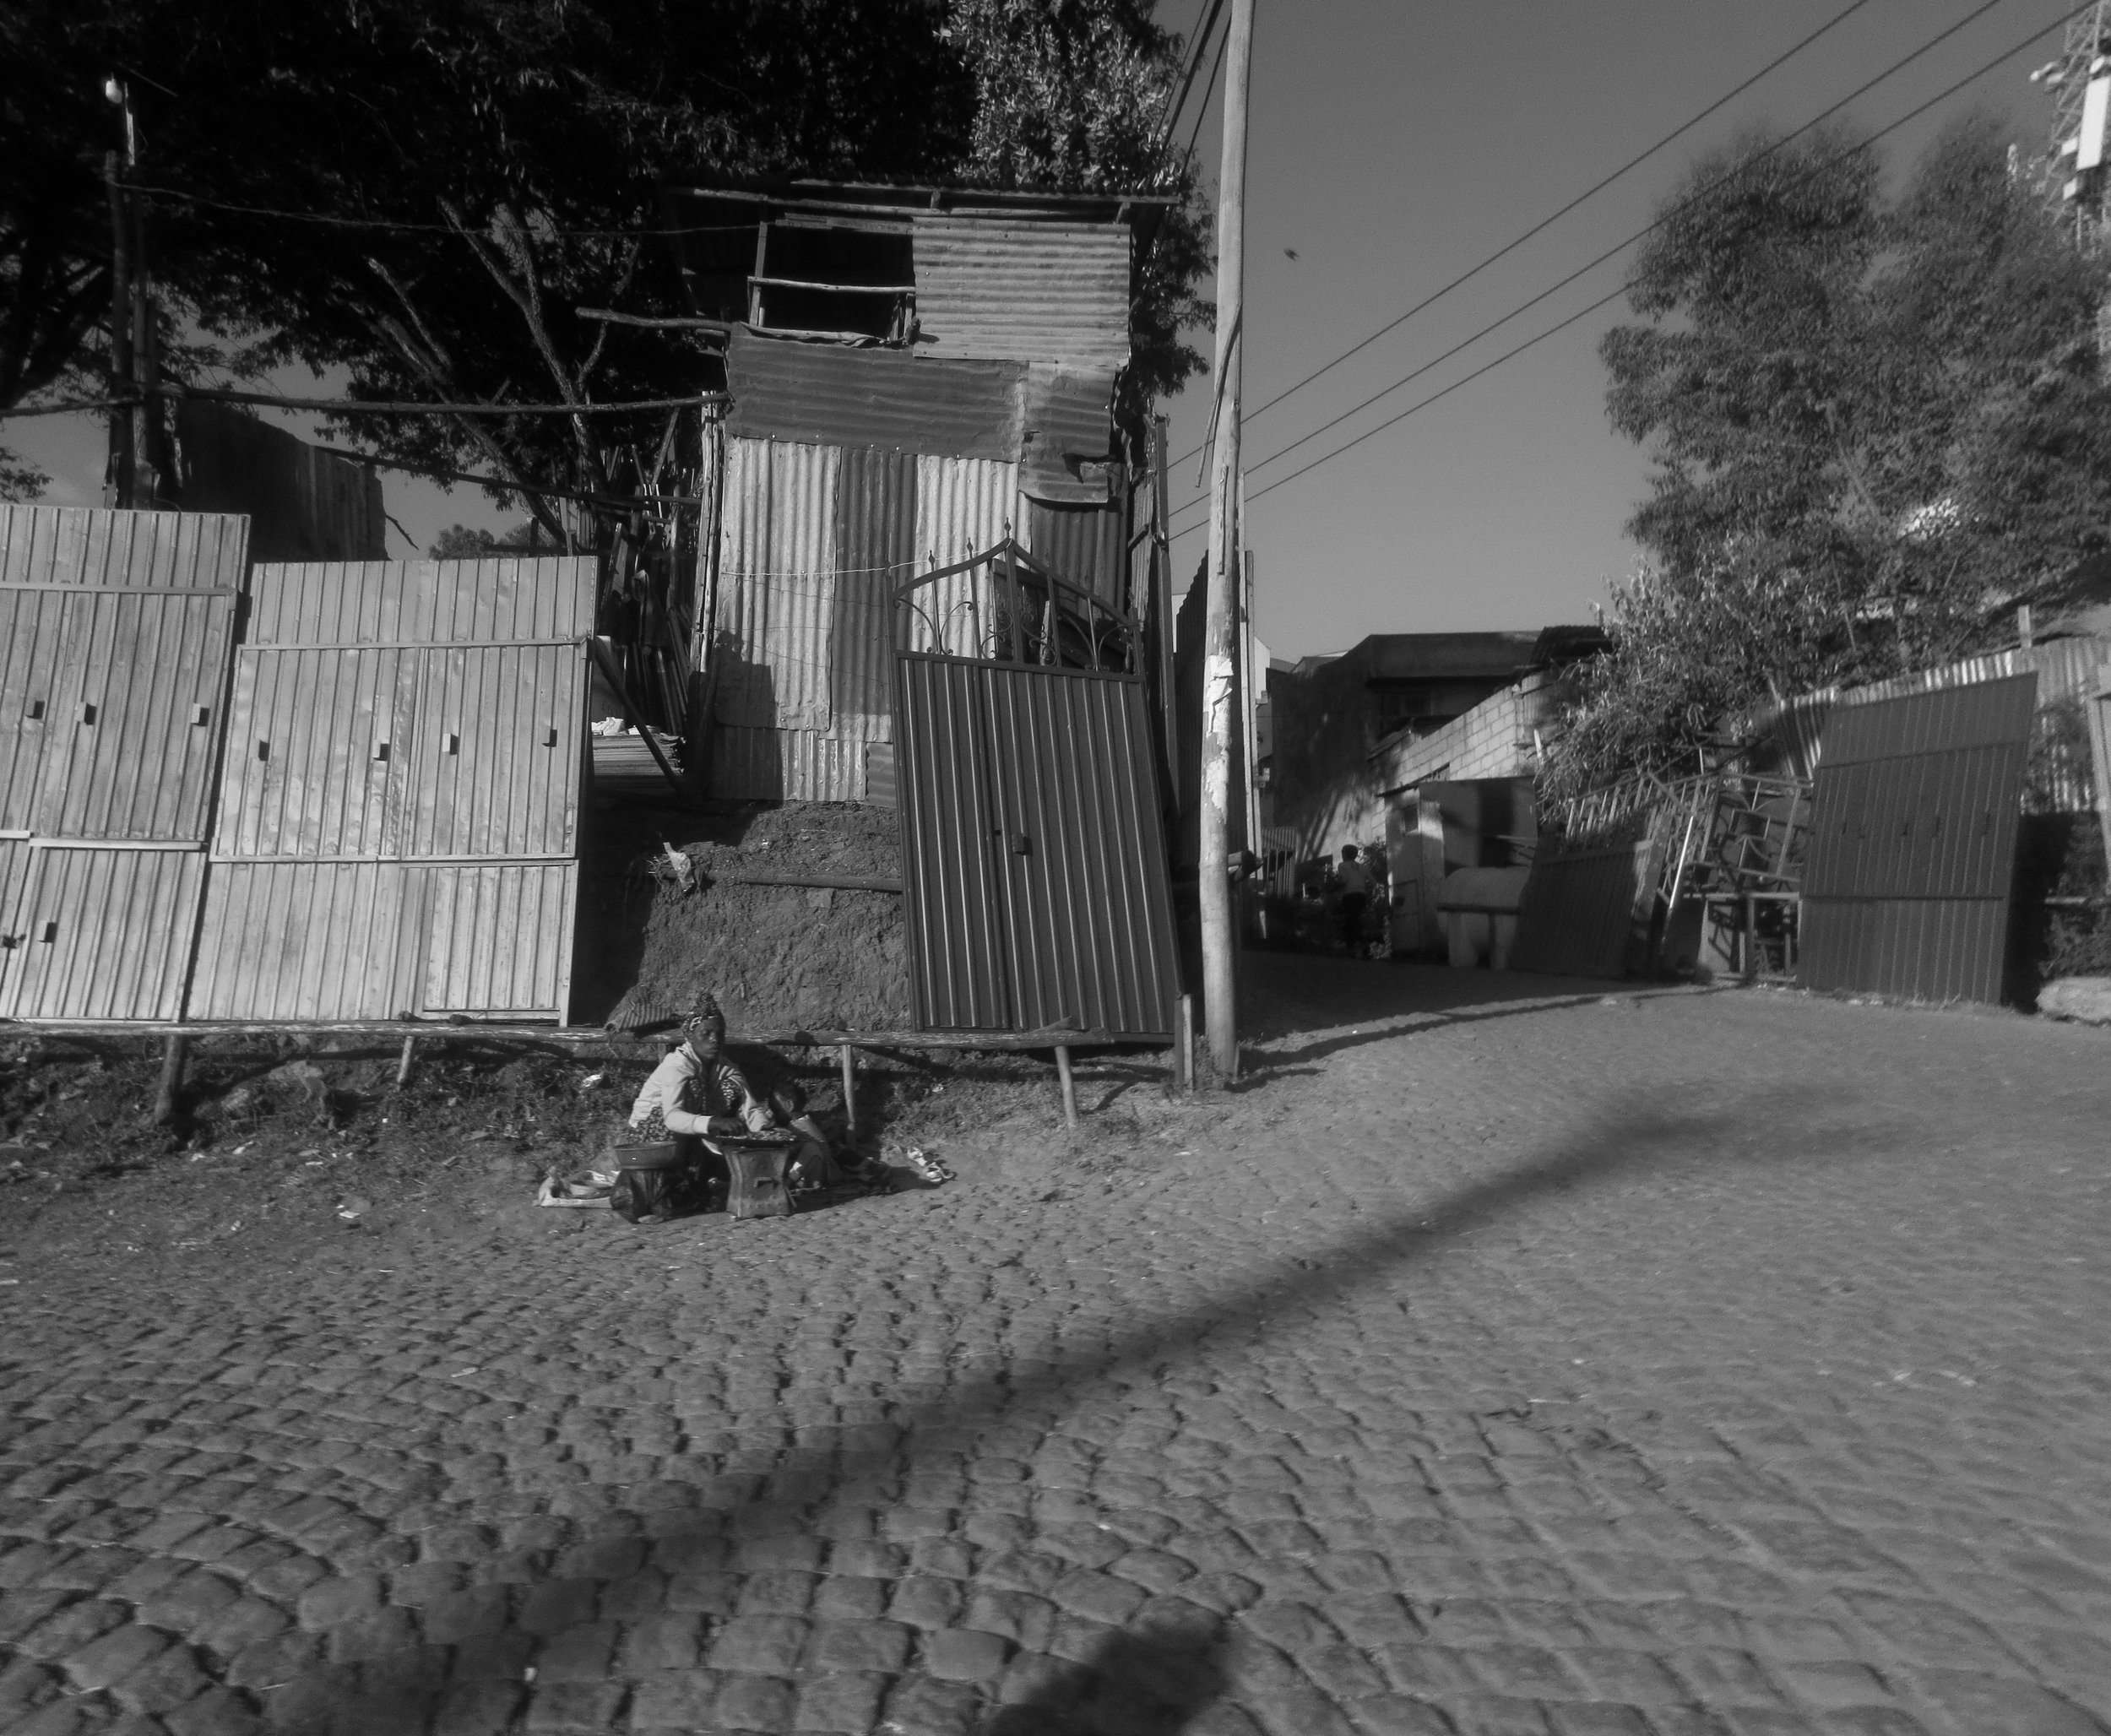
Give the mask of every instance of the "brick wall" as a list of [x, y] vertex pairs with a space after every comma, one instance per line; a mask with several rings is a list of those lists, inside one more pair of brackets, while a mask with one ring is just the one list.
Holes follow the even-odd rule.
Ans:
[[1550, 726], [1567, 695], [1562, 678], [1550, 671], [1538, 671], [1502, 691], [1427, 737], [1395, 741], [1373, 757], [1376, 788], [1388, 794], [1438, 777], [1454, 781], [1533, 775], [1538, 771], [1532, 731]]

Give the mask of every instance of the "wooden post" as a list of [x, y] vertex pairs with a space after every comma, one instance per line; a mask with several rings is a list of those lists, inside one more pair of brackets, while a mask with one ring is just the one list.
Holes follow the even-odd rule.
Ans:
[[1757, 899], [1748, 891], [1744, 897], [1744, 979], [1748, 985], [1756, 983], [1760, 976], [1756, 914]]
[[1240, 466], [1242, 359], [1243, 241], [1247, 105], [1254, 0], [1233, 0], [1228, 38], [1218, 226], [1215, 369], [1218, 405], [1213, 453], [1203, 661], [1198, 859], [1205, 1028], [1217, 1078], [1225, 1084], [1236, 1078], [1238, 1067], [1237, 990], [1229, 849], [1236, 674], [1234, 645], [1240, 577], [1236, 500]]
[[409, 1082], [413, 1070], [416, 1039], [415, 1035], [406, 1035], [403, 1041], [395, 1082], [398, 1089], [403, 1089]]
[[184, 1081], [187, 1055], [188, 1037], [173, 1033], [164, 1039], [162, 1066], [158, 1086], [154, 1116], [156, 1126], [170, 1126], [177, 1120], [180, 1095]]
[[[108, 355], [109, 392], [113, 401], [128, 399], [134, 391], [131, 264], [131, 227], [116, 151], [105, 155], [104, 169], [112, 231], [111, 298]], [[135, 468], [133, 410], [128, 403], [116, 402], [109, 412], [107, 498], [111, 506], [127, 510], [134, 507]]]
[[1075, 1083], [1070, 1049], [1066, 1045], [1056, 1045], [1056, 1051], [1061, 1077], [1066, 1127], [1072, 1131], [1077, 1131], [1079, 1122]]
[[1195, 1084], [1193, 995], [1182, 993], [1178, 1001], [1174, 1065], [1176, 1088], [1182, 1093], [1192, 1094]]
[[854, 1047], [848, 1043], [839, 1046], [843, 1103], [847, 1131], [854, 1136], [858, 1129], [855, 1096], [855, 1072]]

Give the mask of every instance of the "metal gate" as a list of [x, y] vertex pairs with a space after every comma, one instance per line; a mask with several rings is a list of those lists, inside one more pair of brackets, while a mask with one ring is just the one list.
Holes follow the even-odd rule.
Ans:
[[905, 889], [915, 1021], [921, 1030], [972, 1032], [1068, 1028], [1145, 1039], [1169, 1035], [1178, 994], [1170, 888], [1139, 634], [1134, 619], [1050, 572], [1009, 540], [982, 556], [925, 575], [897, 592], [895, 721]]
[[1914, 999], [1997, 1001], [2001, 989], [2021, 785], [2035, 708], [2037, 676], [2032, 674], [1834, 710], [1815, 780], [1813, 821], [1801, 906], [1800, 978], [1809, 988], [1858, 990]]

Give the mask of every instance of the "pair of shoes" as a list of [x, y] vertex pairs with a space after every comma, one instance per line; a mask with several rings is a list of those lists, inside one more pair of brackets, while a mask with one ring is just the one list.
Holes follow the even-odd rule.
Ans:
[[955, 1173], [940, 1160], [927, 1154], [919, 1148], [911, 1147], [904, 1155], [904, 1164], [918, 1180], [930, 1185], [938, 1185], [956, 1179]]

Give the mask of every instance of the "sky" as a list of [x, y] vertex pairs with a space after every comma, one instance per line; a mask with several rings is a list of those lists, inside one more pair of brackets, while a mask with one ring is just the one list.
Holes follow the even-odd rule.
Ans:
[[[1851, 105], [1842, 117], [1875, 131], [1983, 67], [1970, 85], [1880, 144], [1897, 176], [1951, 117], [1978, 106], [2003, 117], [2030, 149], [2043, 146], [2050, 109], [2027, 75], [2059, 48], [2061, 0], [1863, 0], [1837, 27], [1726, 107], [1469, 282], [1273, 409], [1267, 402], [1537, 224], [1850, 6], [1842, 0], [1257, 0], [1249, 138], [1244, 443], [1259, 635], [1282, 657], [1340, 650], [1372, 632], [1518, 629], [1587, 620], [1637, 557], [1620, 527], [1647, 488], [1648, 459], [1606, 423], [1598, 341], [1627, 311], [1618, 301], [1311, 472], [1262, 495], [1272, 482], [1614, 290], [1634, 256], [1631, 249], [1278, 463], [1278, 449], [1425, 364], [1645, 225], [1700, 157], [1756, 126], [1798, 127], [1956, 23], [1972, 21]], [[105, 441], [99, 420], [84, 416], [12, 423], [5, 438], [55, 478], [46, 498], [66, 504], [99, 502]], [[384, 473], [393, 557], [421, 553], [453, 522], [497, 528], [522, 516], [497, 512], [480, 493]], [[1212, 394], [1202, 377], [1167, 405], [1175, 457], [1199, 445]], [[1202, 560], [1204, 512], [1177, 514], [1176, 571]], [[1197, 154], [1215, 200], [1222, 97], [1204, 115]], [[1159, 0], [1168, 27], [1191, 30], [1202, 0]], [[1200, 494], [1192, 455], [1172, 469], [1175, 506]], [[283, 375], [282, 389], [329, 396], [342, 380]], [[314, 418], [281, 414], [280, 424], [312, 437]]]

